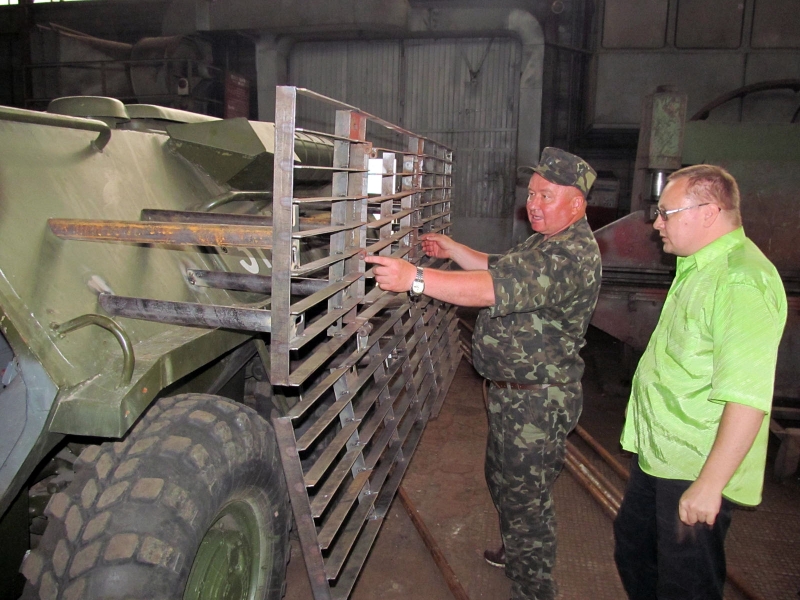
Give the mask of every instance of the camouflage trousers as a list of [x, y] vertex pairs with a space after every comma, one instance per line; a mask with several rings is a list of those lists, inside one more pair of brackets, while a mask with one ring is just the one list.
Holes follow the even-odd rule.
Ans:
[[576, 426], [582, 407], [582, 389], [579, 383], [538, 390], [511, 390], [490, 385], [488, 397], [489, 432], [485, 466], [486, 479], [494, 503], [500, 517], [500, 526], [506, 554], [506, 574], [512, 581], [511, 600], [554, 600], [557, 590], [552, 573], [556, 552], [556, 524], [552, 488], [564, 464], [566, 452], [565, 444], [566, 436]]

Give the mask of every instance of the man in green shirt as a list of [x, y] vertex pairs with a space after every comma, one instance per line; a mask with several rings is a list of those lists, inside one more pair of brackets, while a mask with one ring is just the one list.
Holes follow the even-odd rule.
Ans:
[[662, 238], [665, 252], [678, 255], [676, 276], [669, 291], [658, 324], [639, 363], [634, 379], [621, 441], [623, 449], [634, 453], [629, 484], [615, 524], [615, 558], [622, 581], [630, 600], [697, 600], [722, 599], [725, 576], [724, 539], [730, 523], [732, 503], [752, 506], [760, 503], [778, 346], [786, 320], [786, 296], [776, 268], [745, 235], [741, 223], [738, 186], [732, 176], [719, 166], [699, 165], [673, 172], [661, 197], [654, 227]]

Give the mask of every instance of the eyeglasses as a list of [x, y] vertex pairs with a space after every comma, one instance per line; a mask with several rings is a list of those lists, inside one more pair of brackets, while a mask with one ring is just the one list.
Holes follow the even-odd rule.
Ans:
[[701, 203], [701, 204], [690, 206], [674, 209], [667, 210], [660, 208], [656, 207], [654, 210], [655, 218], [661, 217], [662, 220], [666, 222], [668, 220], [668, 216], [672, 214], [691, 209], [700, 207], [705, 206], [712, 203]]

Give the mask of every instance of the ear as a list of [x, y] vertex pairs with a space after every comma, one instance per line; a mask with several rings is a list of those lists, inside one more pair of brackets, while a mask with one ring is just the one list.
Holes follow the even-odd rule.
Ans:
[[721, 216], [721, 209], [718, 204], [711, 203], [707, 205], [702, 207], [703, 211], [703, 227], [709, 228], [713, 226]]
[[580, 211], [585, 200], [583, 196], [579, 194], [574, 195], [571, 200], [571, 204], [573, 215]]

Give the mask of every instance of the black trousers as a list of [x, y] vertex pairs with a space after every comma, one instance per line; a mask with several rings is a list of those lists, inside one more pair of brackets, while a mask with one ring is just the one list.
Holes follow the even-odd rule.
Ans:
[[681, 495], [691, 485], [692, 481], [660, 479], [646, 474], [638, 467], [638, 456], [631, 458], [631, 474], [623, 501], [614, 524], [615, 544], [615, 560], [621, 580], [630, 600], [722, 600], [726, 574], [724, 540], [731, 521], [732, 503], [723, 498], [721, 510], [712, 528], [702, 522], [690, 527], [679, 520], [678, 506]]

